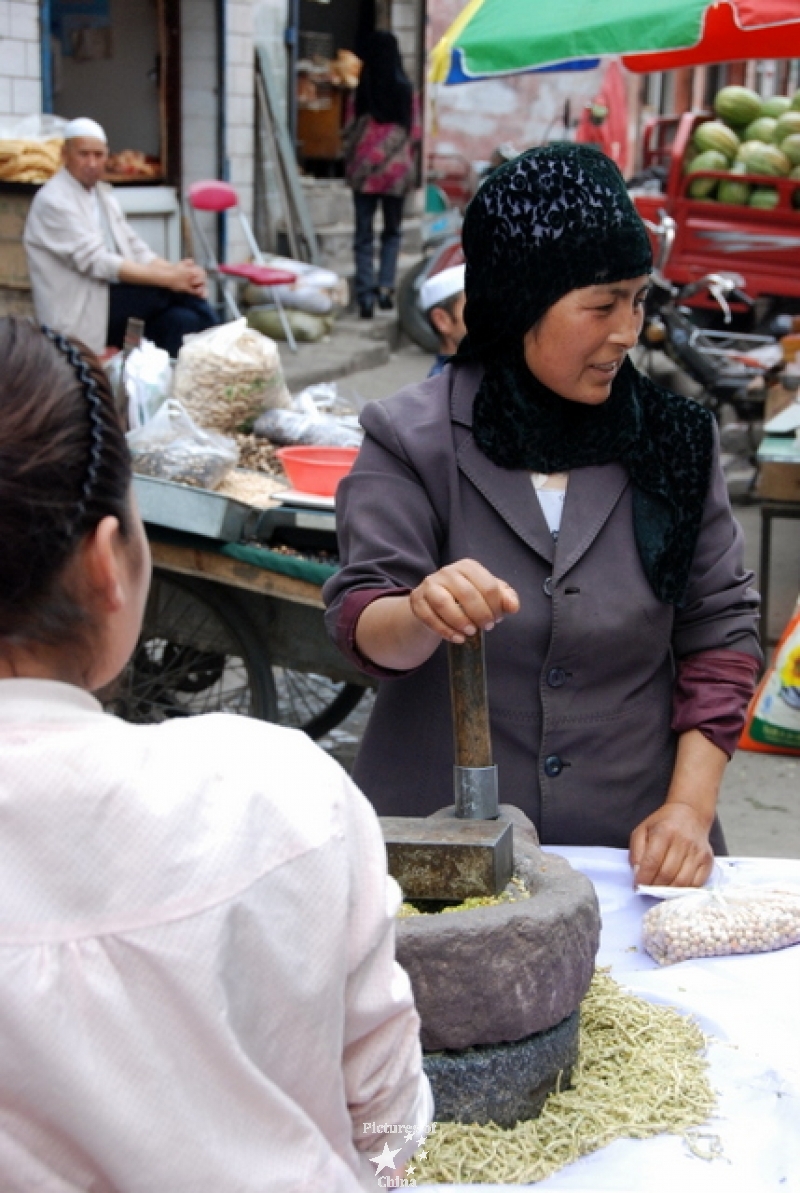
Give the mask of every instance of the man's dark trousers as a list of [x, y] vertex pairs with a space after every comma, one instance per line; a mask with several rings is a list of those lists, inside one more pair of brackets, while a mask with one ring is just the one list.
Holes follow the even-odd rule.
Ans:
[[109, 319], [107, 345], [122, 348], [128, 318], [133, 317], [144, 320], [144, 336], [168, 352], [171, 357], [176, 358], [185, 335], [198, 332], [219, 323], [218, 316], [206, 301], [193, 295], [156, 286], [118, 283], [110, 285]]

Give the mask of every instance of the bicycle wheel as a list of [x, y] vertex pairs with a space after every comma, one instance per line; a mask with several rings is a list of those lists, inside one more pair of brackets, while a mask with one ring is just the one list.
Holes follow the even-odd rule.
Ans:
[[321, 738], [348, 716], [360, 701], [366, 690], [358, 684], [336, 682], [325, 676], [276, 666], [271, 669], [277, 696], [277, 719], [280, 724], [302, 729], [314, 740]]
[[132, 722], [147, 723], [211, 712], [226, 712], [267, 720], [278, 720], [278, 704], [272, 672], [266, 650], [232, 597], [217, 595], [213, 590], [182, 580], [156, 575], [153, 580], [140, 638], [131, 661], [105, 704], [108, 710]]

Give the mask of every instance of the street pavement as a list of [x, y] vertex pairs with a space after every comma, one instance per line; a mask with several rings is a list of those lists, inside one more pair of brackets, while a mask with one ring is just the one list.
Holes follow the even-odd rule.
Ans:
[[[719, 808], [731, 855], [800, 858], [800, 758], [739, 751], [728, 766], [723, 784]], [[359, 406], [365, 401], [388, 396], [404, 386], [426, 377], [432, 358], [414, 345], [405, 345], [390, 353], [383, 363], [338, 377], [339, 392]], [[792, 612], [800, 591], [800, 522], [785, 520], [773, 524], [773, 561], [771, 570], [770, 637], [776, 639]], [[758, 576], [760, 537], [760, 508], [758, 502], [748, 498], [744, 484], [732, 486], [735, 513], [745, 533], [745, 563]], [[370, 700], [368, 696], [347, 720], [321, 743], [349, 768], [368, 715]], [[361, 328], [349, 327], [347, 335], [360, 336]], [[376, 325], [375, 334], [389, 328]], [[299, 375], [301, 361], [295, 367]]]

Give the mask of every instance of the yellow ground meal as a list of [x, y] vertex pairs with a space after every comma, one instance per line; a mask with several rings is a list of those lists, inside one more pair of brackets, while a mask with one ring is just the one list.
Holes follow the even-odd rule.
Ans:
[[539, 1117], [506, 1130], [492, 1124], [485, 1126], [439, 1123], [411, 1163], [414, 1171], [406, 1175], [420, 1184], [447, 1183], [527, 1184], [542, 1180], [568, 1164], [622, 1137], [640, 1139], [664, 1133], [683, 1135], [692, 1152], [707, 1159], [718, 1153], [718, 1140], [692, 1131], [707, 1121], [715, 1106], [715, 1096], [708, 1082], [704, 1035], [695, 1022], [671, 1008], [658, 1006], [623, 992], [605, 971], [598, 971], [582, 1004], [579, 1061], [573, 1073], [573, 1087], [551, 1095]]

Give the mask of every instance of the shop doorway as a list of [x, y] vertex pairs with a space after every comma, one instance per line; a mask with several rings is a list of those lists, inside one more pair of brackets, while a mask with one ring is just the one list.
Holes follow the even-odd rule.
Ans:
[[298, 160], [305, 173], [320, 177], [341, 177], [343, 173], [343, 150], [341, 134], [349, 115], [349, 101], [357, 83], [357, 64], [352, 56], [358, 54], [363, 37], [374, 28], [391, 28], [391, 0], [290, 0], [290, 26], [297, 32], [289, 39], [294, 51], [290, 71], [290, 125], [297, 149]]
[[111, 152], [108, 177], [115, 183], [168, 183], [177, 187], [180, 176], [180, 23], [179, 0], [48, 0], [42, 6], [42, 30], [45, 39], [43, 92], [45, 109], [66, 118], [86, 115], [98, 121], [106, 131]]

